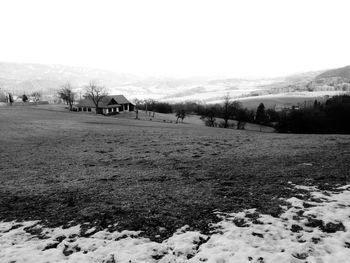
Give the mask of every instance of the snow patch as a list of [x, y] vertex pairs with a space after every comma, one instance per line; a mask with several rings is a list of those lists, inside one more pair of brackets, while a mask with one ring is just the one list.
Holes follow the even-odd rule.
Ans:
[[349, 262], [350, 254], [350, 185], [339, 187], [338, 192], [322, 192], [315, 187], [293, 186], [310, 192], [311, 198], [305, 201], [294, 197], [286, 200], [289, 204], [284, 209], [284, 213], [278, 218], [262, 214], [258, 215], [254, 209], [246, 210], [242, 212], [226, 214], [218, 213], [222, 221], [212, 226], [212, 233], [209, 237], [196, 231], [192, 231], [186, 226], [180, 229], [169, 238], [161, 243], [153, 242], [146, 238], [141, 237], [139, 231], [127, 231], [117, 232], [99, 231], [95, 233], [96, 229], [90, 229], [82, 235], [81, 226], [76, 226], [65, 229], [61, 228], [48, 228], [40, 226], [37, 221], [23, 222], [0, 222], [0, 262], [44, 262], [102, 262], [106, 263], [125, 262], [214, 262], [279, 262]]

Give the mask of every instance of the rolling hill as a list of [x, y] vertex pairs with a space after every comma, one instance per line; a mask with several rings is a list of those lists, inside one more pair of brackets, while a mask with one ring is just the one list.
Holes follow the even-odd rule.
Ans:
[[16, 94], [17, 93], [21, 94], [36, 91], [40, 91], [44, 94], [50, 94], [55, 93], [57, 89], [59, 89], [61, 85], [68, 81], [74, 86], [79, 87], [85, 85], [92, 80], [96, 80], [109, 87], [135, 81], [137, 77], [130, 74], [120, 74], [104, 70], [56, 65], [29, 64], [15, 63], [0, 63], [0, 89]]
[[[83, 94], [84, 87], [89, 81], [94, 80], [108, 88], [110, 93], [117, 94], [123, 94], [130, 99], [154, 99], [162, 101], [173, 102], [194, 101], [208, 103], [220, 103], [225, 95], [229, 93], [233, 99], [240, 99], [253, 102], [248, 105], [255, 105], [258, 101], [262, 101], [267, 96], [275, 95], [281, 103], [291, 103], [289, 98], [286, 102], [282, 97], [293, 97], [292, 101], [299, 101], [305, 97], [310, 97], [309, 92], [319, 92], [332, 95], [336, 92], [350, 90], [350, 66], [338, 69], [323, 71], [305, 72], [288, 76], [275, 78], [257, 78], [253, 79], [235, 78], [207, 78], [203, 77], [191, 78], [170, 78], [142, 77], [130, 74], [121, 74], [106, 70], [57, 65], [26, 64], [14, 63], [0, 63], [0, 93], [9, 92], [15, 95], [27, 94], [38, 90], [47, 98], [53, 98], [61, 86], [69, 80], [78, 94]], [[310, 96], [319, 97], [319, 94], [314, 93]]]
[[350, 65], [345, 67], [329, 70], [328, 70], [320, 74], [315, 78], [316, 80], [330, 78], [338, 78], [349, 79], [350, 81]]

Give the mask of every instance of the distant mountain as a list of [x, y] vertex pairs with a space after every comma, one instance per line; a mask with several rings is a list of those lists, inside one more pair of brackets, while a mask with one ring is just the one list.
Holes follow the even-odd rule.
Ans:
[[315, 77], [324, 71], [312, 71], [310, 72], [305, 72], [284, 77], [279, 79], [272, 83], [267, 85], [259, 86], [260, 89], [252, 92], [245, 97], [263, 96], [266, 95], [277, 94], [292, 93], [297, 92], [308, 91], [308, 84], [314, 81]]
[[349, 92], [350, 90], [350, 66], [346, 66], [346, 67], [339, 68], [325, 71], [322, 73], [316, 76], [314, 80], [307, 84], [307, 87], [308, 91], [328, 91]]
[[110, 71], [86, 68], [57, 65], [27, 64], [15, 63], [0, 63], [0, 88], [9, 92], [16, 93], [29, 93], [35, 91], [40, 91], [44, 94], [51, 94], [61, 87], [60, 86], [68, 81], [75, 87], [81, 87], [85, 85], [91, 80], [95, 80], [108, 87], [117, 85], [121, 85], [138, 80], [138, 77], [128, 74], [118, 74]]
[[328, 78], [338, 78], [349, 79], [350, 81], [350, 66], [345, 66], [345, 67], [329, 70], [326, 71], [320, 74], [315, 78], [316, 80]]
[[166, 101], [180, 101], [193, 100], [205, 102], [213, 102], [220, 101], [225, 94], [230, 93], [231, 96], [236, 97], [260, 88], [259, 86], [267, 85], [275, 82], [281, 79], [221, 79], [203, 78], [199, 77], [195, 78], [158, 78], [152, 77], [144, 78], [129, 74], [121, 74], [110, 71], [95, 69], [75, 67], [60, 65], [26, 64], [15, 63], [0, 63], [0, 90], [13, 93], [15, 95], [29, 94], [34, 91], [39, 91], [48, 97], [56, 94], [58, 89], [68, 80], [80, 95], [84, 86], [92, 80], [95, 80], [109, 89], [110, 93], [117, 94], [123, 94], [130, 98], [146, 99], [151, 98]]
[[209, 103], [220, 103], [227, 93], [234, 99], [280, 94], [296, 94], [300, 92], [333, 91], [345, 91], [350, 90], [350, 67], [326, 71], [306, 72], [278, 78], [259, 78], [253, 79], [231, 78], [160, 78], [151, 77], [144, 78], [130, 74], [121, 74], [106, 70], [56, 65], [8, 63], [0, 63], [0, 93], [10, 92], [14, 95], [28, 94], [39, 90], [49, 100], [54, 100], [58, 89], [65, 83], [69, 81], [79, 95], [83, 95], [83, 87], [93, 80], [107, 87], [111, 94], [122, 94], [131, 100], [135, 98], [142, 99], [153, 99], [172, 102], [195, 101]]

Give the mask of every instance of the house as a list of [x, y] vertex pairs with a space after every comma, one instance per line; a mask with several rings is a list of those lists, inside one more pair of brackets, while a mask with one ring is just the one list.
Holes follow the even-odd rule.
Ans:
[[[107, 114], [111, 114], [119, 112], [134, 111], [136, 106], [129, 101], [122, 95], [109, 95], [111, 96], [106, 96], [102, 98], [99, 102], [98, 107], [98, 113]], [[79, 103], [75, 105], [75, 108], [79, 111], [92, 112], [96, 113], [96, 107], [93, 101], [89, 98], [85, 98], [85, 99], [79, 101]]]

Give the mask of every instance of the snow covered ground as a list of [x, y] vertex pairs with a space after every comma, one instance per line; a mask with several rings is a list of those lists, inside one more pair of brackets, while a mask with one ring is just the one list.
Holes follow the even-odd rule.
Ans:
[[106, 263], [121, 262], [212, 262], [220, 263], [229, 262], [296, 262], [320, 263], [325, 262], [350, 262], [350, 185], [341, 187], [335, 192], [323, 192], [314, 187], [297, 186], [290, 184], [290, 187], [294, 187], [309, 191], [312, 196], [305, 201], [295, 197], [285, 200], [284, 212], [278, 219], [269, 215], [257, 214], [254, 209], [238, 213], [225, 214], [217, 213], [223, 220], [212, 226], [213, 231], [211, 235], [207, 236], [195, 231], [189, 231], [187, 225], [177, 231], [173, 236], [161, 243], [152, 242], [148, 239], [140, 237], [138, 232], [127, 231], [110, 233], [106, 231], [96, 232], [94, 228], [84, 232], [82, 226], [75, 226], [67, 229], [42, 227], [36, 222], [0, 222], [0, 263], [19, 262], [102, 262]]

